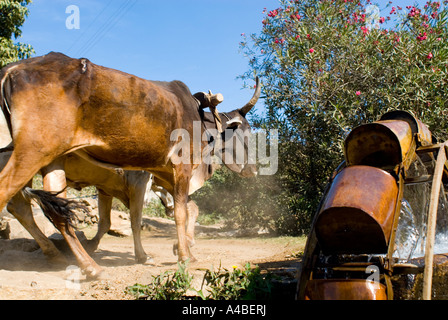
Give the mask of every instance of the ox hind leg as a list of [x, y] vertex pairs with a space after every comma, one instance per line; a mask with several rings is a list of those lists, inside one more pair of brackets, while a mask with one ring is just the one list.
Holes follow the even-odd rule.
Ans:
[[[30, 201], [24, 198], [21, 192], [19, 192], [8, 202], [7, 209], [24, 227], [36, 241], [49, 261], [53, 263], [62, 264], [67, 264], [67, 261], [65, 257], [56, 247], [41, 231], [35, 222], [31, 206]], [[0, 167], [4, 168], [9, 160], [13, 149], [7, 148], [0, 150]], [[31, 187], [31, 182], [26, 185]]]
[[[15, 148], [8, 162], [4, 168], [0, 173], [0, 208], [6, 207], [7, 202], [25, 186], [41, 168], [47, 165], [54, 159], [50, 156], [44, 157], [44, 150], [36, 150], [36, 147], [31, 143], [23, 143], [25, 144], [16, 143]], [[53, 221], [56, 227], [64, 237], [77, 258], [84, 252], [85, 260], [78, 260], [81, 268], [88, 277], [95, 277], [99, 275], [102, 269], [87, 255], [80, 244], [72, 228], [68, 222], [54, 217]]]
[[[52, 220], [56, 227], [61, 233], [75, 257], [82, 271], [90, 278], [96, 278], [101, 274], [102, 270], [91, 257], [87, 253], [77, 237], [73, 228], [66, 220], [57, 218]], [[60, 192], [66, 188], [66, 180], [64, 168], [64, 158], [59, 158], [41, 170], [43, 177], [45, 191], [49, 191]], [[65, 190], [62, 195], [65, 196]]]
[[7, 210], [18, 220], [36, 241], [42, 250], [47, 259], [52, 263], [67, 265], [67, 259], [45, 235], [41, 231], [37, 225], [34, 219], [33, 214], [29, 200], [24, 198], [21, 192], [18, 192], [9, 202], [7, 206]]

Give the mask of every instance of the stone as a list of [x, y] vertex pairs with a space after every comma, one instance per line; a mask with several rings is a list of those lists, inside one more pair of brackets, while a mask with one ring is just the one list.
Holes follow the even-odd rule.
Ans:
[[[0, 218], [0, 239], [34, 239], [29, 233], [17, 219], [5, 216], [2, 218]], [[37, 225], [44, 235], [49, 236], [53, 234], [58, 232], [54, 226], [44, 215], [41, 211], [37, 209], [33, 209], [34, 219]]]
[[109, 231], [108, 232], [109, 235], [120, 237], [127, 237], [132, 235], [132, 231], [129, 219], [129, 216], [125, 213], [119, 211], [113, 210], [111, 212], [111, 227]]

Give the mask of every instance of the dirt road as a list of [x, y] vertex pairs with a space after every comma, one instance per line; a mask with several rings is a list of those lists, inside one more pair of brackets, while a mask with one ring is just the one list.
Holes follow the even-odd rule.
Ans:
[[[151, 281], [152, 276], [168, 270], [177, 270], [177, 257], [173, 255], [172, 247], [175, 240], [174, 222], [165, 219], [144, 217], [149, 230], [144, 230], [142, 237], [145, 250], [152, 257], [152, 261], [144, 265], [135, 263], [132, 237], [117, 238], [106, 234], [97, 251], [91, 257], [105, 270], [100, 280], [89, 281], [79, 273], [79, 269], [52, 265], [48, 263], [41, 251], [11, 246], [11, 250], [4, 250], [0, 257], [0, 299], [63, 299], [112, 300], [133, 298], [125, 293], [126, 287], [136, 283], [147, 284]], [[194, 276], [195, 286], [199, 289], [205, 269], [217, 269], [220, 265], [224, 268], [230, 269], [234, 266], [242, 267], [248, 262], [259, 265], [261, 269], [280, 270], [293, 274], [298, 266], [297, 253], [304, 250], [304, 239], [288, 238], [236, 238], [230, 233], [222, 233], [218, 227], [197, 227], [196, 245], [191, 249], [198, 261], [189, 265], [188, 271]], [[95, 227], [83, 230], [88, 238], [94, 235]], [[69, 256], [69, 262], [75, 265], [75, 260]]]

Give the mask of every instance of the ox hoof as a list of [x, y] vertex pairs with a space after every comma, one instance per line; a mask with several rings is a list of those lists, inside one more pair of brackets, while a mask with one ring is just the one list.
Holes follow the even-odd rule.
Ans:
[[[178, 255], [178, 242], [177, 242], [173, 244], [173, 253], [174, 255]], [[194, 246], [195, 244], [195, 240], [193, 239], [188, 239], [187, 242], [188, 248], [190, 248]]]
[[102, 275], [103, 271], [100, 267], [94, 268], [96, 267], [89, 266], [83, 270], [83, 272], [86, 276], [87, 280], [96, 280], [100, 279], [101, 275]]
[[136, 262], [139, 264], [154, 264], [154, 259], [152, 257], [148, 256], [144, 255], [146, 256], [138, 257], [136, 257]]
[[185, 263], [186, 262], [197, 262], [198, 260], [188, 251], [188, 255], [182, 256], [179, 255], [178, 245], [177, 243], [173, 245], [173, 254], [178, 256], [178, 261], [181, 262]]
[[184, 263], [193, 263], [198, 261], [194, 256], [190, 254], [190, 256], [184, 257], [179, 257], [178, 260], [179, 262]]

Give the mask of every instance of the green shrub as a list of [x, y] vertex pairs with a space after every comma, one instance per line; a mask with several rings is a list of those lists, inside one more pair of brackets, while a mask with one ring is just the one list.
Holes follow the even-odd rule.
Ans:
[[187, 292], [191, 287], [192, 276], [190, 276], [186, 270], [186, 264], [178, 263], [178, 270], [174, 272], [165, 272], [157, 276], [153, 276], [153, 280], [151, 284], [145, 285], [136, 284], [127, 288], [126, 291], [138, 299], [157, 300], [184, 300]]
[[[244, 270], [241, 270], [236, 267], [229, 271], [220, 267], [216, 272], [212, 270], [207, 270], [203, 278], [201, 289], [197, 290], [192, 287], [193, 276], [189, 275], [186, 264], [179, 263], [177, 271], [165, 272], [157, 276], [153, 276], [153, 280], [151, 284], [147, 285], [136, 284], [127, 288], [126, 292], [137, 299], [158, 300], [189, 300], [193, 299], [212, 300], [262, 300], [271, 298], [272, 282], [271, 284], [272, 275], [268, 273], [263, 275], [258, 267], [252, 269], [250, 263], [246, 264]], [[188, 292], [196, 294], [194, 295], [188, 294]]]

